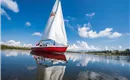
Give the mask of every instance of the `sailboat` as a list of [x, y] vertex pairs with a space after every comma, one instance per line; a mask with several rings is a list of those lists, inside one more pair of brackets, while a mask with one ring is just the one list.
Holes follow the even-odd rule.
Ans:
[[[48, 21], [46, 25], [46, 27], [41, 40], [40, 41], [36, 46], [31, 48], [32, 51], [36, 51], [51, 52], [65, 52], [68, 46], [67, 42], [67, 38], [65, 28], [63, 16], [62, 11], [61, 2], [60, 0], [56, 0], [55, 4], [54, 5], [50, 15]], [[53, 46], [52, 43], [51, 45], [49, 44], [44, 44], [43, 42], [47, 41], [50, 40], [54, 42]]]

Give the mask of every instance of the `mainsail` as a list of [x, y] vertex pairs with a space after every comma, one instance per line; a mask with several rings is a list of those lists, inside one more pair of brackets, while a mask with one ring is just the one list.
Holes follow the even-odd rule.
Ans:
[[46, 28], [43, 35], [42, 40], [53, 40], [57, 43], [60, 44], [67, 45], [67, 40], [65, 28], [64, 21], [63, 17], [62, 12], [61, 2], [58, 0], [56, 0], [55, 4], [54, 5], [51, 13], [49, 19], [47, 23]]

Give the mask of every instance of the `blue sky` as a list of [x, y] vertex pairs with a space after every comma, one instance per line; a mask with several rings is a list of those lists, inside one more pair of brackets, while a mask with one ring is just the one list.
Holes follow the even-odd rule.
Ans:
[[[130, 38], [129, 13], [130, 9], [129, 8], [129, 0], [61, 0], [63, 14], [65, 21], [65, 26], [67, 34], [68, 40], [68, 42], [70, 45], [79, 43], [78, 42], [78, 41], [87, 43], [89, 46], [92, 45], [98, 47], [102, 49], [116, 47], [117, 49], [120, 48], [129, 48], [130, 43], [129, 36]], [[1, 0], [3, 1], [1, 4], [1, 8], [3, 11], [1, 18], [1, 34], [2, 42], [6, 42], [6, 41], [11, 40], [20, 41], [23, 45], [24, 43], [29, 44], [36, 44], [41, 38], [42, 37], [38, 34], [40, 33], [42, 34], [44, 30], [51, 11], [54, 4], [55, 0], [13, 0], [15, 1], [9, 0]], [[37, 33], [35, 34], [33, 36], [33, 33]], [[35, 36], [38, 35], [40, 36]]]

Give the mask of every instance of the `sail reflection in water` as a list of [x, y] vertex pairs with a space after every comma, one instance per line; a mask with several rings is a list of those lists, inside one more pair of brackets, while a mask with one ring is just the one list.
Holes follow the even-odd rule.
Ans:
[[37, 68], [37, 80], [62, 80], [64, 75], [66, 66], [65, 67], [67, 60], [66, 62], [66, 58], [64, 54], [59, 54], [51, 53], [37, 52], [32, 52], [30, 53], [34, 55], [35, 62], [36, 60]]

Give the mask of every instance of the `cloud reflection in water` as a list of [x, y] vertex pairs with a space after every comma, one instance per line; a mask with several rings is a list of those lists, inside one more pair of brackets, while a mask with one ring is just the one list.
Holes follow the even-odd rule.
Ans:
[[119, 56], [121, 57], [117, 56], [111, 56], [99, 55], [85, 54], [71, 53], [67, 53], [65, 54], [67, 59], [67, 60], [74, 61], [72, 62], [77, 62], [76, 66], [83, 66], [81, 67], [85, 66], [83, 67], [87, 66], [87, 65], [90, 61], [91, 63], [98, 62], [103, 62], [107, 64], [121, 64], [123, 66], [127, 65], [130, 66], [129, 62], [130, 63], [129, 59], [128, 61], [127, 58], [130, 59], [130, 56]]
[[76, 80], [129, 80], [126, 78], [121, 76], [115, 75], [113, 75], [109, 76], [111, 75], [106, 75], [106, 74], [99, 72], [101, 73], [98, 73], [90, 71], [85, 71], [87, 72], [80, 72], [78, 76], [78, 79]]

